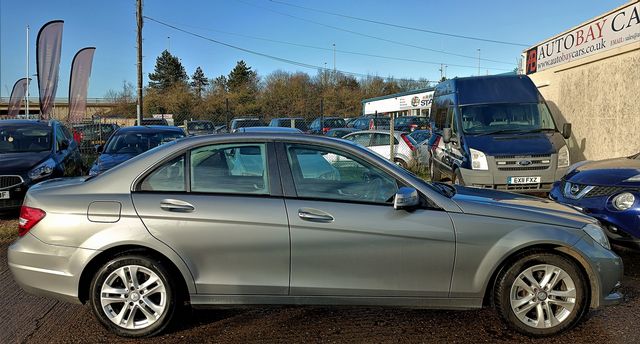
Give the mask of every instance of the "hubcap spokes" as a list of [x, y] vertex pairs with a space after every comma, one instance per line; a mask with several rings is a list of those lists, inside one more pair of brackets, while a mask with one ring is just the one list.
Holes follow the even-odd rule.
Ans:
[[548, 328], [556, 326], [566, 320], [575, 308], [576, 298], [576, 291], [574, 282], [566, 272], [558, 267], [546, 264], [540, 264], [526, 269], [515, 279], [510, 292], [510, 301], [512, 310], [518, 319], [527, 325], [536, 328]]
[[128, 329], [138, 329], [145, 328], [156, 322], [163, 314], [167, 305], [167, 297], [165, 287], [158, 275], [146, 267], [135, 265], [127, 265], [114, 270], [105, 280], [102, 286], [100, 294], [100, 300], [103, 311], [112, 322], [121, 327]]

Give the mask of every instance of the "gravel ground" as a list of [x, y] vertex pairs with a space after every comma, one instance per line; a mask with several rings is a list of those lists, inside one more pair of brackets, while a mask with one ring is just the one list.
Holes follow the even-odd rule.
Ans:
[[517, 334], [506, 328], [492, 309], [468, 311], [442, 311], [389, 308], [362, 308], [298, 307], [252, 308], [229, 310], [199, 310], [188, 312], [174, 329], [162, 336], [145, 340], [124, 340], [106, 331], [93, 317], [88, 306], [68, 304], [27, 294], [16, 285], [7, 267], [6, 254], [8, 243], [3, 241], [0, 246], [0, 343], [67, 343], [71, 342], [94, 343], [162, 342], [167, 343], [200, 342], [233, 343], [273, 343], [277, 342], [298, 343], [370, 343], [473, 342], [568, 343], [639, 343], [640, 305], [640, 253], [628, 251], [619, 251], [625, 261], [624, 302], [620, 305], [591, 312], [587, 320], [573, 330], [560, 336], [537, 341]]

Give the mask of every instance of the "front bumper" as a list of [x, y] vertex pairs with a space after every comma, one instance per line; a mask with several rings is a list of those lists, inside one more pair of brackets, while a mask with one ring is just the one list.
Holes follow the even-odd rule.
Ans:
[[97, 252], [86, 249], [46, 244], [31, 234], [27, 234], [10, 245], [8, 249], [8, 262], [9, 268], [17, 284], [26, 291], [34, 295], [51, 297], [68, 302], [79, 303], [78, 292], [79, 281], [82, 267], [79, 263], [86, 261]]
[[[506, 191], [528, 193], [545, 193], [550, 191], [554, 182], [566, 174], [567, 168], [555, 168], [552, 166], [546, 170], [530, 171], [525, 170], [517, 171], [502, 171], [493, 167], [493, 160], [490, 158], [490, 170], [476, 170], [460, 168], [463, 180], [467, 186]], [[508, 184], [509, 177], [541, 177], [541, 182], [534, 184]]]

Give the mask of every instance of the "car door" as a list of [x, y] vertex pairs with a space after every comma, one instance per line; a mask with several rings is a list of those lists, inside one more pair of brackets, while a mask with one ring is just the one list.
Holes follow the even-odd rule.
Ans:
[[271, 152], [271, 144], [253, 143], [208, 145], [196, 148], [166, 162], [142, 179], [132, 196], [137, 212], [151, 234], [175, 250], [190, 267], [199, 294], [254, 294], [287, 295], [289, 285], [289, 228], [277, 168], [268, 164], [268, 158], [276, 155]]
[[[374, 133], [371, 142], [370, 146], [368, 148], [377, 153], [388, 159], [390, 158], [390, 135], [383, 133]], [[397, 140], [394, 139], [394, 145], [397, 149]]]
[[[447, 297], [452, 274], [455, 246], [454, 232], [452, 222], [446, 212], [435, 209], [418, 209], [414, 211], [394, 210], [392, 200], [400, 184], [394, 177], [387, 174], [371, 163], [339, 150], [319, 146], [296, 144], [282, 144], [278, 152], [285, 190], [285, 201], [291, 230], [291, 295], [356, 296], [386, 297], [391, 296]], [[314, 172], [318, 166], [326, 166], [322, 169], [333, 172], [320, 174]], [[338, 155], [342, 158], [337, 160], [329, 157]]]

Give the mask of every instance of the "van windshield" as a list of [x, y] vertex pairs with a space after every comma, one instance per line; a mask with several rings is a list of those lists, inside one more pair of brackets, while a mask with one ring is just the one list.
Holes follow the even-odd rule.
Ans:
[[505, 132], [513, 133], [552, 130], [556, 130], [556, 126], [548, 109], [544, 102], [526, 103], [488, 104], [461, 106], [461, 123], [464, 133], [469, 134], [489, 134]]

